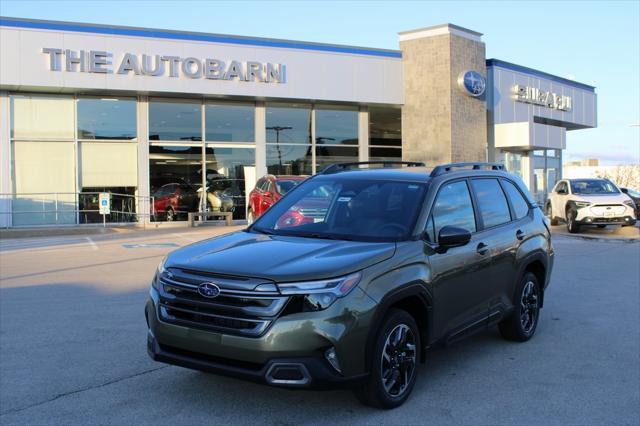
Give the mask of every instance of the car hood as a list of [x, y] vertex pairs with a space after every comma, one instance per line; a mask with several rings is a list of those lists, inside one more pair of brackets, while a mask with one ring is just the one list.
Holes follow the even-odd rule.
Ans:
[[196, 243], [174, 251], [168, 256], [165, 266], [225, 275], [260, 278], [281, 282], [330, 278], [348, 274], [363, 269], [392, 257], [395, 252], [396, 244], [392, 242], [358, 242], [258, 234], [242, 231]]
[[574, 194], [573, 199], [576, 201], [580, 201], [589, 202], [593, 204], [622, 204], [630, 198], [625, 194], [621, 193], [619, 194], [604, 195], [590, 194], [588, 195]]

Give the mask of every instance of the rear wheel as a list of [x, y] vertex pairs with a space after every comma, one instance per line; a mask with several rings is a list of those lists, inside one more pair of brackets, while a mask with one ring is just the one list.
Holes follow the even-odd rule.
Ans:
[[176, 219], [176, 215], [174, 211], [170, 206], [166, 211], [166, 221], [170, 221], [168, 222], [175, 221]]
[[566, 218], [567, 228], [569, 233], [579, 233], [581, 228], [580, 226], [576, 221], [577, 212], [573, 210], [568, 210], [566, 214]]
[[499, 330], [504, 339], [523, 342], [529, 340], [534, 334], [538, 324], [541, 294], [539, 284], [535, 275], [528, 271], [522, 278], [516, 290], [515, 309], [511, 316], [499, 323]]
[[417, 363], [420, 355], [420, 339], [419, 330], [413, 317], [404, 310], [394, 309], [387, 314], [380, 332], [377, 337], [372, 356], [371, 372], [364, 386], [356, 390], [356, 395], [364, 404], [378, 408], [389, 409], [399, 406], [407, 400], [415, 384]]
[[546, 211], [547, 217], [549, 218], [550, 222], [551, 225], [554, 226], [558, 225], [558, 221], [557, 218], [554, 218], [552, 212], [552, 206], [550, 202], [547, 204]]

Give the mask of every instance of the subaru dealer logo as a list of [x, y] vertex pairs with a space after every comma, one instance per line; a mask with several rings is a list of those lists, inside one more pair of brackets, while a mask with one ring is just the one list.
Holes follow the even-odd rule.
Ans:
[[198, 287], [198, 293], [204, 297], [209, 298], [213, 298], [217, 297], [220, 293], [220, 289], [216, 284], [209, 282], [203, 282], [205, 283], [201, 283]]
[[461, 73], [458, 79], [458, 84], [461, 89], [467, 94], [474, 97], [478, 97], [483, 95], [485, 91], [486, 87], [486, 81], [484, 77], [476, 71], [470, 70]]

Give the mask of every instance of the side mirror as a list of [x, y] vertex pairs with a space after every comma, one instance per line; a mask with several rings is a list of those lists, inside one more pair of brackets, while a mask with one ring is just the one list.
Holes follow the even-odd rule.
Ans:
[[265, 191], [267, 192], [264, 192], [263, 196], [268, 198], [272, 198], [273, 197], [273, 193], [269, 191]]
[[626, 188], [620, 188], [621, 192], [627, 194], [628, 194], [628, 189]]
[[563, 189], [559, 189], [557, 192], [559, 194], [563, 194], [561, 195], [567, 194], [567, 191]]
[[470, 241], [471, 237], [471, 233], [467, 230], [462, 228], [451, 226], [444, 226], [440, 231], [438, 237], [438, 243], [441, 248], [446, 249], [454, 247], [464, 246]]

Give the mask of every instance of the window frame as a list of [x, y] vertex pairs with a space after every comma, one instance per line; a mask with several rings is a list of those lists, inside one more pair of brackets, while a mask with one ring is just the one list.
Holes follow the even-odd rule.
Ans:
[[[510, 210], [511, 216], [511, 222], [516, 222], [524, 219], [530, 216], [532, 207], [527, 198], [522, 192], [519, 186], [513, 181], [509, 179], [505, 178], [499, 178], [499, 183], [505, 196], [508, 205]], [[524, 201], [527, 206], [527, 213], [523, 216], [521, 218], [517, 218], [515, 208], [510, 198], [505, 186], [507, 184], [504, 182], [507, 182], [514, 186], [516, 190]]]
[[432, 223], [434, 236], [435, 241], [431, 242], [433, 244], [438, 244], [438, 235], [435, 234], [435, 221], [433, 218], [433, 212], [437, 200], [444, 186], [450, 184], [461, 182], [465, 183], [470, 197], [474, 218], [476, 230], [470, 232], [472, 236], [483, 230], [480, 226], [482, 222], [479, 222], [479, 213], [473, 191], [471, 190], [470, 179], [465, 177], [466, 178], [460, 178], [444, 181], [439, 185], [430, 207], [428, 215], [426, 217], [426, 222], [422, 233], [426, 232], [427, 227], [430, 221]]

